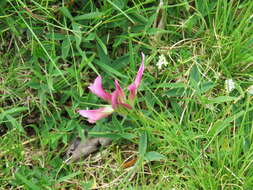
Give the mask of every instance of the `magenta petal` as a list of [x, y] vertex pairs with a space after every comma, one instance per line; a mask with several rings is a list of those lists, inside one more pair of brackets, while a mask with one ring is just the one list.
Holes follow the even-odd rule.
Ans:
[[111, 105], [112, 103], [112, 108], [115, 109], [117, 107], [118, 103], [118, 97], [119, 95], [118, 90], [115, 90], [112, 94]]
[[110, 94], [105, 91], [104, 90], [102, 86], [102, 80], [101, 76], [98, 76], [95, 80], [93, 84], [92, 84], [88, 87], [91, 91], [93, 93], [99, 97], [109, 102], [111, 101], [111, 94]]
[[133, 103], [136, 93], [137, 89], [139, 86], [141, 82], [142, 77], [144, 70], [144, 64], [145, 56], [143, 52], [142, 55], [142, 62], [140, 67], [137, 73], [135, 81], [130, 85], [128, 87], [129, 92], [130, 90], [129, 99], [132, 104]]
[[135, 79], [134, 83], [136, 86], [136, 88], [138, 88], [140, 84], [144, 70], [144, 63], [145, 57], [144, 53], [140, 53], [142, 54], [142, 62], [140, 67], [137, 73], [136, 79]]
[[125, 95], [119, 84], [117, 80], [115, 80], [115, 88], [116, 88], [114, 92], [112, 93], [112, 97], [111, 101], [113, 109], [115, 109], [118, 105], [118, 104], [124, 100], [125, 96]]
[[125, 102], [125, 96], [124, 92], [120, 86], [117, 80], [115, 80], [115, 86], [116, 90], [118, 93], [118, 98], [117, 96], [118, 102]]
[[136, 94], [136, 89], [137, 89], [135, 84], [131, 84], [130, 86], [129, 84], [128, 90], [130, 91], [129, 98], [130, 103], [132, 103], [132, 105]]
[[129, 109], [132, 109], [132, 107], [128, 104], [125, 103], [126, 99], [124, 92], [120, 86], [117, 80], [115, 80], [115, 86], [116, 90], [112, 93], [112, 105], [113, 109], [116, 109], [118, 105], [121, 105]]
[[88, 122], [93, 123], [97, 122], [96, 121], [106, 117], [112, 113], [113, 113], [114, 110], [113, 109], [111, 106], [106, 106], [108, 107], [104, 107], [94, 110], [78, 110], [77, 112], [82, 116], [88, 118]]
[[119, 104], [126, 108], [130, 110], [132, 109], [132, 106], [128, 104], [124, 103], [121, 103]]

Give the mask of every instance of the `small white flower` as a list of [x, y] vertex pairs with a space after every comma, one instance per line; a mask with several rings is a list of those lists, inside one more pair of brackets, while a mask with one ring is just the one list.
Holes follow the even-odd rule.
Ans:
[[168, 63], [164, 55], [162, 53], [159, 57], [159, 59], [156, 65], [157, 66], [159, 70], [161, 70], [163, 65], [166, 66], [168, 65]]
[[204, 106], [208, 109], [217, 113], [219, 110], [212, 105], [214, 104], [207, 104]]
[[231, 92], [234, 88], [235, 90], [235, 83], [232, 79], [228, 79], [226, 80], [225, 81], [225, 87], [227, 92]]
[[253, 85], [251, 85], [247, 90], [247, 92], [251, 95], [253, 95]]

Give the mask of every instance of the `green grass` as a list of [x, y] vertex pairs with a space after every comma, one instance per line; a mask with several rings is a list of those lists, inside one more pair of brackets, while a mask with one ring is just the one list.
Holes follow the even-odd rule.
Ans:
[[[50, 0], [38, 1], [0, 0], [0, 8], [0, 174], [0, 189], [89, 189], [93, 188], [120, 189], [252, 189], [253, 183], [253, 96], [246, 91], [253, 83], [253, 15], [253, 2], [249, 0], [164, 0], [164, 10], [157, 11], [159, 2], [154, 0], [114, 1], [110, 0], [96, 1], [86, 0], [62, 1]], [[123, 118], [115, 114], [92, 125], [76, 113], [76, 109], [96, 108], [105, 103], [88, 91], [88, 86], [98, 74], [102, 76], [105, 89], [114, 90], [113, 80], [118, 79], [121, 85], [126, 87], [133, 81], [141, 60], [141, 52], [146, 53], [145, 70], [134, 112]], [[111, 136], [115, 141], [109, 148], [83, 161], [66, 166], [63, 161], [63, 155], [71, 139], [82, 134], [84, 129], [89, 130], [91, 135]], [[166, 13], [166, 21], [163, 28], [153, 28], [156, 17], [160, 18], [162, 12]], [[164, 54], [169, 64], [160, 71], [156, 65], [160, 54]], [[127, 158], [137, 158], [134, 168], [123, 169], [122, 165]], [[226, 79], [232, 78], [235, 82], [235, 89], [231, 92], [227, 92], [224, 85]]]

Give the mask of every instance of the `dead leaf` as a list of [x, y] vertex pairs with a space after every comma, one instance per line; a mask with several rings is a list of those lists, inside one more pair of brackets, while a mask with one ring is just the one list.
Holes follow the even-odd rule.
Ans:
[[137, 159], [135, 158], [133, 159], [132, 159], [123, 163], [122, 167], [125, 169], [131, 167], [136, 163]]

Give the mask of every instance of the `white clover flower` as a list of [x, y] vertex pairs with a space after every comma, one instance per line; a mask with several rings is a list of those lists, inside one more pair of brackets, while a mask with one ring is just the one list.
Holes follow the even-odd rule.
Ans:
[[162, 53], [159, 57], [159, 59], [157, 63], [156, 62], [156, 66], [157, 66], [159, 70], [161, 70], [163, 65], [166, 66], [168, 65], [168, 63], [164, 55]]
[[233, 79], [229, 79], [225, 80], [225, 88], [228, 93], [231, 92], [234, 88], [235, 90], [235, 81], [234, 83]]
[[253, 95], [253, 85], [251, 85], [247, 90], [247, 92], [251, 95]]

